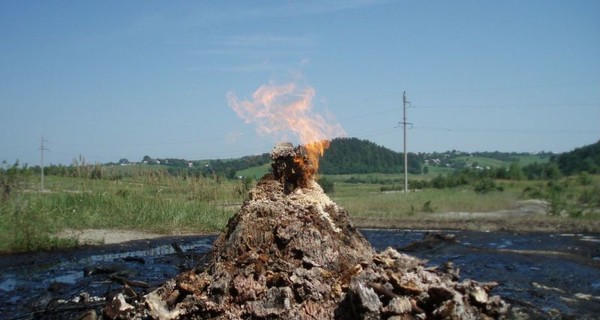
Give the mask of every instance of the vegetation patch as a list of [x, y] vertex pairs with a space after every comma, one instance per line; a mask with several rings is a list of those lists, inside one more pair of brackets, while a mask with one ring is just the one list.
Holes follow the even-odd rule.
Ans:
[[[112, 164], [87, 164], [82, 157], [69, 166], [49, 166], [45, 168], [46, 176], [44, 190], [40, 190], [40, 168], [3, 163], [0, 167], [0, 252], [43, 250], [78, 245], [75, 239], [59, 239], [53, 236], [66, 229], [127, 229], [166, 234], [188, 232], [198, 233], [222, 230], [231, 216], [238, 210], [256, 181], [271, 168], [269, 154], [236, 159], [193, 161], [173, 159], [155, 159], [145, 156], [143, 163], [133, 163], [124, 159]], [[477, 153], [467, 154], [456, 151], [426, 154], [409, 154], [409, 163], [417, 163], [409, 168], [408, 190], [404, 190], [404, 178], [399, 154], [369, 142], [356, 139], [334, 139], [322, 162], [321, 171], [335, 174], [322, 174], [318, 180], [322, 188], [355, 217], [362, 219], [440, 219], [438, 214], [451, 212], [482, 213], [516, 209], [523, 200], [538, 199], [546, 203], [547, 223], [571, 225], [563, 221], [598, 221], [600, 217], [600, 142], [560, 155], [546, 154], [529, 155], [514, 153]]]

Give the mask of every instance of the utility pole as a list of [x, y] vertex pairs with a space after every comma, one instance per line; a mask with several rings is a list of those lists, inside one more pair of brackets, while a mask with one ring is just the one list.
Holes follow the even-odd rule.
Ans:
[[45, 144], [45, 140], [42, 134], [41, 141], [41, 148], [40, 146], [41, 154], [41, 184], [40, 191], [43, 192], [44, 192], [44, 151], [49, 150], [49, 149], [45, 147], [44, 142]]
[[406, 112], [407, 104], [410, 105], [410, 103], [408, 100], [407, 102], [406, 93], [404, 90], [403, 95], [403, 123], [402, 121], [403, 127], [403, 136], [404, 144], [403, 142], [404, 164], [404, 194], [406, 195], [408, 191], [408, 167], [407, 146], [407, 125], [408, 125], [407, 121]]

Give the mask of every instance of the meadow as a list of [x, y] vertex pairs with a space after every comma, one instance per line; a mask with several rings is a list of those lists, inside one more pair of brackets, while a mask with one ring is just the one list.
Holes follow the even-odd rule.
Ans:
[[40, 192], [40, 178], [36, 176], [19, 177], [18, 182], [13, 184], [10, 194], [3, 197], [0, 214], [0, 252], [41, 250], [78, 245], [73, 239], [60, 239], [53, 236], [65, 229], [79, 230], [89, 228], [124, 229], [170, 234], [200, 233], [220, 231], [226, 224], [228, 219], [237, 209], [247, 194], [248, 186], [243, 181], [197, 177], [175, 177], [161, 170], [141, 170], [131, 176], [120, 179], [95, 179], [72, 177], [46, 176], [44, 192]]
[[[223, 230], [228, 220], [239, 208], [256, 180], [180, 175], [175, 177], [159, 167], [140, 166], [123, 169], [116, 166], [96, 168], [103, 173], [97, 176], [86, 174], [82, 176], [46, 176], [44, 191], [40, 191], [40, 178], [31, 174], [15, 174], [11, 176], [4, 170], [3, 185], [4, 190], [0, 210], [0, 252], [4, 253], [62, 248], [79, 245], [76, 240], [55, 237], [62, 230], [105, 229], [121, 229], [160, 233], [166, 235], [217, 232]], [[471, 185], [440, 189], [426, 188], [405, 194], [395, 188], [402, 184], [403, 174], [364, 174], [360, 175], [334, 175], [321, 177], [332, 181], [333, 189], [329, 196], [337, 203], [347, 209], [351, 216], [365, 218], [387, 218], [394, 219], [428, 217], [431, 213], [450, 212], [489, 212], [516, 208], [521, 199], [543, 199], [548, 202], [548, 212], [554, 219], [581, 220], [600, 220], [600, 175], [588, 175], [562, 178], [558, 180], [496, 180], [490, 192], [479, 192]], [[426, 175], [410, 175], [411, 181], [430, 180], [442, 173], [435, 170]]]

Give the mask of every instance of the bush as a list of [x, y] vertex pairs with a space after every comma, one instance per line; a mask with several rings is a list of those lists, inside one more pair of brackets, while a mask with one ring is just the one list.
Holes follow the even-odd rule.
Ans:
[[578, 181], [580, 185], [585, 186], [592, 184], [593, 181], [592, 178], [588, 172], [585, 171], [581, 171], [578, 177]]
[[474, 187], [474, 191], [478, 193], [484, 194], [493, 191], [503, 191], [503, 188], [496, 185], [495, 181], [489, 178], [485, 178], [476, 183]]
[[597, 186], [590, 190], [583, 190], [579, 196], [578, 200], [579, 204], [592, 207], [596, 206], [600, 207], [600, 187]]
[[334, 193], [334, 182], [324, 177], [322, 177], [318, 179], [317, 182], [321, 187], [325, 193], [330, 194]]
[[431, 200], [427, 200], [423, 205], [421, 209], [422, 212], [431, 213], [433, 213], [435, 211], [431, 204]]
[[98, 164], [94, 166], [93, 166], [90, 172], [90, 176], [89, 174], [90, 179], [95, 180], [103, 179], [102, 178], [102, 167]]
[[409, 187], [412, 189], [420, 189], [429, 188], [430, 186], [429, 182], [425, 180], [409, 180]]
[[529, 197], [535, 199], [539, 199], [544, 198], [544, 194], [541, 186], [537, 185], [539, 186], [533, 187], [529, 186], [525, 188], [524, 188], [523, 192], [524, 196]]
[[550, 191], [547, 197], [547, 202], [548, 200], [549, 204], [548, 214], [553, 216], [557, 216], [567, 209], [567, 201], [564, 196], [561, 195], [560, 192], [554, 191]]
[[345, 182], [354, 184], [361, 183], [365, 183], [367, 182], [361, 179], [359, 179], [353, 176], [353, 177], [350, 178], [345, 181]]

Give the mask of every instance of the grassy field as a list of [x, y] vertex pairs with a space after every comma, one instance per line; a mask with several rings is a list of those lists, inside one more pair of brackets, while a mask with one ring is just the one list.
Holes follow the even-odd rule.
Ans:
[[239, 176], [248, 177], [257, 180], [259, 179], [270, 170], [272, 164], [268, 163], [263, 165], [249, 168], [247, 169], [241, 170], [236, 172], [236, 175]]
[[[39, 176], [22, 176], [10, 185], [10, 192], [3, 195], [0, 210], [0, 252], [15, 252], [68, 247], [77, 245], [76, 240], [58, 239], [55, 235], [64, 229], [125, 229], [167, 234], [198, 233], [221, 231], [244, 200], [250, 187], [245, 180], [233, 180], [198, 177], [174, 177], [161, 170], [141, 170], [116, 178], [119, 174], [103, 174], [101, 179], [50, 176], [46, 178], [45, 192], [39, 192]], [[416, 192], [382, 191], [382, 187], [401, 184], [403, 174], [367, 174], [352, 175], [324, 176], [334, 182], [334, 192], [329, 196], [345, 208], [353, 217], [370, 218], [410, 218], [429, 217], [431, 213], [454, 212], [488, 212], [515, 208], [520, 200], [533, 198], [547, 200], [552, 218], [584, 220], [600, 220], [600, 175], [593, 175], [569, 177], [555, 181], [495, 180], [495, 190], [479, 194], [469, 185], [444, 189], [426, 189]], [[411, 179], [426, 179], [436, 176], [441, 172], [432, 172], [428, 175], [410, 176]]]
[[395, 184], [402, 180], [401, 175], [379, 176], [370, 174], [368, 175], [337, 176], [326, 176], [335, 182], [335, 191], [332, 196], [334, 200], [345, 207], [352, 215], [359, 216], [393, 217], [400, 215], [409, 215], [434, 212], [488, 212], [516, 208], [520, 201], [530, 199], [541, 199], [548, 202], [550, 214], [558, 216], [565, 215], [573, 217], [595, 219], [600, 217], [600, 175], [588, 175], [584, 177], [566, 177], [555, 181], [541, 180], [493, 180], [494, 188], [489, 192], [476, 192], [473, 185], [467, 185], [451, 188], [439, 189], [431, 188], [410, 192], [405, 194], [401, 191], [381, 191], [385, 183], [347, 183], [352, 177], [356, 181], [384, 181]]
[[550, 157], [531, 154], [532, 155], [525, 155], [513, 156], [517, 161], [509, 161], [496, 159], [488, 157], [478, 156], [460, 156], [455, 158], [454, 160], [463, 161], [468, 165], [466, 166], [471, 166], [476, 163], [478, 165], [482, 167], [493, 167], [497, 168], [504, 167], [509, 167], [513, 163], [518, 163], [521, 167], [529, 165], [535, 163], [547, 163]]
[[353, 216], [390, 218], [438, 212], [460, 211], [469, 212], [484, 212], [515, 208], [520, 195], [512, 192], [495, 192], [484, 194], [477, 194], [471, 190], [459, 188], [447, 189], [427, 189], [417, 192], [410, 192], [406, 194], [400, 191], [381, 192], [379, 185], [366, 184], [362, 185], [358, 184], [337, 183], [333, 200], [348, 210]]
[[207, 178], [187, 178], [173, 177], [157, 171], [119, 180], [93, 180], [85, 178], [76, 178], [49, 176], [46, 180], [45, 192], [39, 192], [38, 177], [30, 177], [21, 182], [20, 190], [14, 190], [7, 199], [3, 200], [0, 213], [0, 252], [37, 250], [76, 245], [66, 240], [58, 240], [52, 236], [65, 228], [74, 229], [97, 228], [138, 230], [168, 234], [212, 232], [220, 230], [224, 227], [229, 217], [237, 210], [247, 193], [247, 187], [240, 181], [217, 181]]
[[548, 163], [550, 159], [550, 157], [546, 155], [526, 155], [524, 156], [516, 156], [519, 160], [519, 165], [523, 167], [534, 163], [538, 163], [542, 164], [544, 163]]

